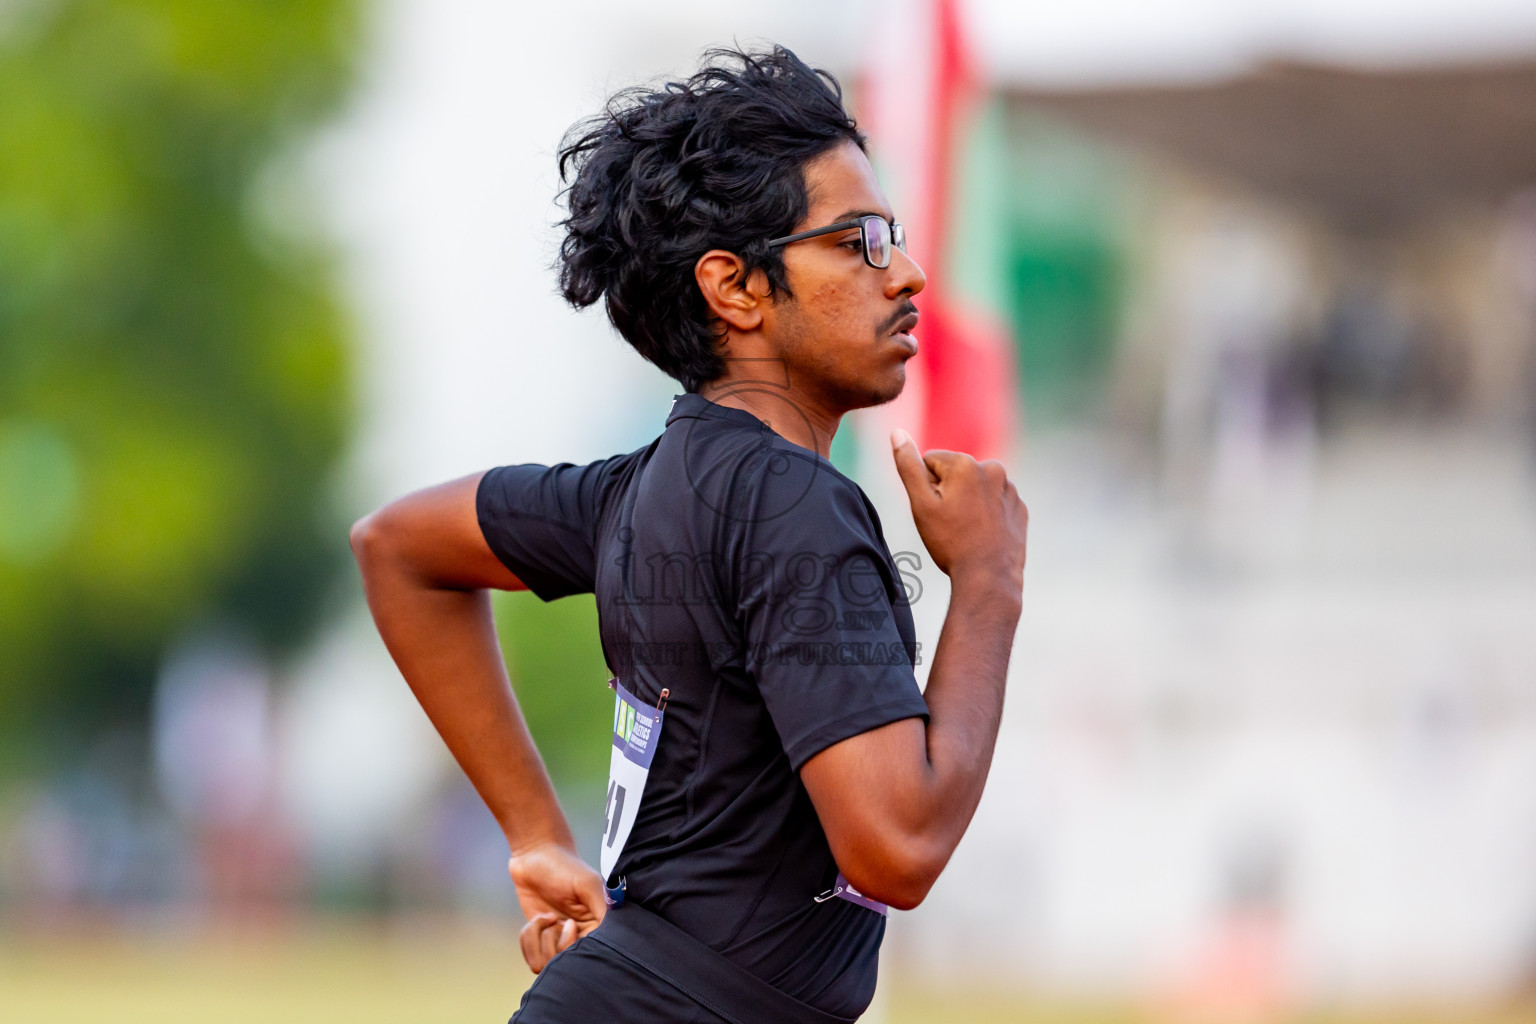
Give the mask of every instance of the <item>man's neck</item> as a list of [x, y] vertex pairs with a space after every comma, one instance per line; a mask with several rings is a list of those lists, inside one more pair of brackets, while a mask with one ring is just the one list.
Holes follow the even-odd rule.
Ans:
[[845, 410], [829, 408], [815, 396], [795, 387], [787, 366], [782, 359], [727, 359], [727, 373], [701, 387], [698, 394], [717, 404], [746, 411], [761, 420], [786, 440], [829, 458], [831, 445]]

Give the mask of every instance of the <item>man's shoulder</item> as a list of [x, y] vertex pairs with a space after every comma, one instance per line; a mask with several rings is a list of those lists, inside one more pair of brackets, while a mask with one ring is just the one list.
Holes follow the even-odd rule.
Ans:
[[861, 487], [827, 460], [782, 438], [766, 449], [738, 461], [736, 482], [742, 491], [745, 522], [773, 526], [774, 532], [786, 531], [811, 536], [852, 531], [863, 534], [871, 531], [871, 506]]

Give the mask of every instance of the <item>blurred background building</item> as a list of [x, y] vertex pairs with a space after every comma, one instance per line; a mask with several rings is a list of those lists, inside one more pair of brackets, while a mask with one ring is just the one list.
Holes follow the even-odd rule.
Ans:
[[[430, 730], [374, 634], [346, 555], [350, 519], [407, 490], [504, 462], [590, 460], [645, 445], [661, 428], [675, 385], [636, 357], [596, 311], [571, 313], [554, 292], [558, 139], [618, 87], [688, 72], [705, 45], [775, 39], [839, 74], [931, 282], [913, 387], [892, 407], [851, 416], [833, 457], [864, 484], [920, 581], [918, 638], [931, 649], [944, 613], [945, 579], [926, 563], [883, 448], [888, 426], [1003, 456], [1032, 510], [1031, 564], [1003, 734], [977, 822], [926, 905], [891, 922], [883, 1019], [1049, 1019], [1043, 1006], [1104, 1004], [1125, 1019], [1254, 1022], [1313, 1012], [1522, 1016], [1536, 956], [1536, 7], [1502, 0], [1020, 5], [998, 0], [795, 0], [744, 12], [684, 1], [640, 7], [602, 0], [524, 9], [474, 0], [232, 4], [0, 0], [0, 988], [25, 994], [26, 1019], [67, 1020], [110, 936], [291, 934], [314, 920], [385, 922], [402, 957], [430, 957], [445, 939], [410, 922], [481, 922], [510, 963], [518, 921], [499, 833]], [[514, 683], [586, 849], [596, 840], [608, 700], [593, 601], [510, 595], [496, 605]], [[526, 977], [488, 968], [475, 984], [509, 1012]], [[277, 985], [257, 994], [298, 1015], [322, 997]], [[346, 1020], [355, 992], [314, 1019]]]

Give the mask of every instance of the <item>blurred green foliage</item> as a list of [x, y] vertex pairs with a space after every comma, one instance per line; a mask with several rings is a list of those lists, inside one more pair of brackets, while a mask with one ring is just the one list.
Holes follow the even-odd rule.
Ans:
[[498, 593], [493, 597], [496, 621], [517, 699], [553, 778], [576, 787], [607, 778], [614, 697], [599, 637], [596, 598], [591, 595], [574, 595], [546, 604], [530, 593]]
[[159, 655], [177, 633], [207, 620], [233, 621], [279, 651], [300, 641], [345, 550], [344, 529], [325, 514], [327, 477], [346, 437], [350, 414], [347, 327], [332, 286], [328, 255], [292, 199], [294, 155], [306, 132], [337, 104], [351, 75], [361, 11], [355, 0], [0, 0], [0, 741], [14, 754], [19, 741], [142, 715]]

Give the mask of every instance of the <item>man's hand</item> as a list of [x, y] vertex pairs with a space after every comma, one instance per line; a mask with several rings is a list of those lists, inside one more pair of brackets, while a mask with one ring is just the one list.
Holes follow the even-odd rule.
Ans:
[[921, 455], [907, 432], [896, 429], [891, 438], [895, 463], [910, 499], [914, 521], [923, 542], [938, 568], [951, 577], [977, 570], [995, 574], [1021, 591], [1026, 552], [1028, 511], [1002, 465], [994, 459], [980, 462], [967, 454], [934, 449]]
[[602, 879], [572, 851], [561, 845], [550, 843], [531, 847], [516, 854], [509, 860], [509, 872], [516, 888], [520, 905], [527, 921], [520, 934], [521, 951], [531, 970], [537, 974], [559, 953], [596, 928], [606, 913]]

